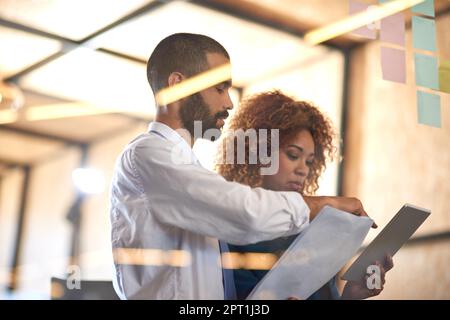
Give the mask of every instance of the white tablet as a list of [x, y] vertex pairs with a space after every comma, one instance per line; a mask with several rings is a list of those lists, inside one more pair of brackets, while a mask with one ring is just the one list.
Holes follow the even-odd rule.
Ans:
[[377, 261], [383, 264], [386, 254], [393, 256], [414, 233], [427, 218], [430, 215], [431, 211], [414, 206], [406, 203], [391, 220], [388, 224], [367, 247], [345, 273], [342, 277], [343, 280], [357, 281], [361, 280], [366, 274], [367, 267]]

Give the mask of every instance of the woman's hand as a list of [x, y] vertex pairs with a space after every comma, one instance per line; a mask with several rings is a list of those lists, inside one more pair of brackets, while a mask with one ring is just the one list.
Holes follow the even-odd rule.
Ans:
[[393, 268], [393, 261], [391, 256], [387, 254], [385, 261], [383, 265], [377, 261], [373, 264], [378, 266], [380, 270], [380, 274], [381, 282], [379, 288], [370, 289], [368, 288], [367, 279], [370, 277], [367, 275], [360, 281], [348, 281], [344, 288], [343, 293], [341, 299], [348, 300], [360, 300], [379, 295], [382, 291], [384, 287], [385, 281], [385, 275], [389, 270]]

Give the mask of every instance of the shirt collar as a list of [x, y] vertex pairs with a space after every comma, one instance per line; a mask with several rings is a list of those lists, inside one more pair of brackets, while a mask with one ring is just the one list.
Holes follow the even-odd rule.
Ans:
[[149, 124], [148, 129], [149, 132], [152, 131], [157, 133], [177, 145], [182, 146], [186, 153], [188, 150], [191, 155], [193, 163], [200, 164], [200, 163], [194, 154], [190, 145], [186, 141], [178, 132], [167, 125], [158, 121], [154, 121]]
[[179, 133], [170, 127], [163, 123], [156, 121], [154, 121], [149, 124], [148, 131], [153, 131], [158, 133], [168, 140], [173, 142], [177, 145], [182, 139], [186, 144], [189, 148], [190, 148], [189, 144], [185, 141]]

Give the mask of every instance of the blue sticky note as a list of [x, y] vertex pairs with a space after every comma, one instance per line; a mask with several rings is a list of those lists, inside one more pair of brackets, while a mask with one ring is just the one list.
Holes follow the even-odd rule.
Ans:
[[417, 91], [417, 101], [418, 119], [418, 123], [427, 125], [439, 128], [441, 127], [441, 119], [440, 96], [438, 95], [429, 93], [421, 91]]
[[432, 51], [436, 52], [436, 28], [434, 20], [415, 16], [413, 16], [412, 19], [413, 44], [414, 48], [419, 49]]
[[435, 17], [435, 11], [434, 4], [434, 0], [425, 0], [425, 1], [412, 7], [412, 12], [429, 16], [434, 17]]
[[416, 53], [415, 56], [415, 73], [416, 85], [425, 87], [437, 90], [439, 90], [438, 70], [436, 57], [425, 55], [420, 54]]

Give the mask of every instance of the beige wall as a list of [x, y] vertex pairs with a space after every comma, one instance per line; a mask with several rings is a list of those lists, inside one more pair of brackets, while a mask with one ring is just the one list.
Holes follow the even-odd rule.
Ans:
[[[81, 154], [78, 148], [64, 148], [51, 160], [32, 167], [25, 223], [23, 231], [23, 239], [18, 271], [18, 287], [15, 297], [44, 299], [49, 298], [51, 277], [65, 277], [69, 261], [72, 231], [72, 226], [65, 217], [76, 196], [76, 190], [73, 184], [71, 174], [73, 170], [79, 166]], [[105, 190], [102, 194], [88, 196], [82, 207], [82, 225], [80, 265], [81, 279], [112, 280], [112, 256], [110, 247], [109, 202], [109, 186], [116, 158], [125, 145], [138, 134], [146, 130], [146, 125], [137, 125], [126, 132], [122, 132], [91, 146], [89, 150], [88, 166], [96, 168], [105, 174], [106, 181]], [[9, 279], [9, 271], [14, 247], [13, 245], [17, 224], [17, 216], [23, 179], [22, 170], [16, 169], [3, 172], [4, 176], [2, 183], [0, 209], [0, 301]]]
[[22, 170], [17, 169], [2, 172], [3, 176], [1, 184], [0, 197], [0, 277], [0, 290], [2, 290], [7, 284], [9, 280], [9, 267], [11, 264], [13, 256], [14, 242], [16, 233], [18, 214], [17, 216], [20, 200], [21, 188], [21, 184], [23, 180], [23, 175]]
[[449, 270], [450, 254], [450, 241], [434, 241], [424, 245], [420, 244], [407, 246], [401, 249], [395, 257], [395, 268], [387, 274], [385, 289], [379, 297], [381, 299], [450, 299], [450, 274]]
[[92, 167], [97, 168], [104, 173], [106, 180], [106, 189], [102, 194], [90, 196], [86, 201], [83, 209], [82, 238], [81, 249], [82, 253], [81, 260], [82, 275], [83, 279], [108, 280], [112, 280], [113, 263], [110, 239], [109, 202], [109, 188], [116, 159], [126, 145], [134, 138], [141, 133], [147, 131], [147, 124], [140, 124], [124, 133], [92, 145], [89, 151], [89, 158], [88, 165]]
[[[405, 202], [431, 209], [432, 215], [417, 232], [416, 236], [450, 230], [450, 95], [441, 93], [441, 107], [442, 129], [417, 124], [416, 92], [411, 33], [407, 32], [407, 85], [382, 80], [380, 62], [380, 43], [375, 41], [355, 50], [351, 57], [350, 96], [348, 115], [348, 129], [345, 150], [344, 195], [355, 196], [361, 199], [367, 211], [380, 226], [384, 226]], [[381, 298], [391, 299], [424, 298], [450, 298], [450, 288], [449, 269], [445, 264], [450, 262], [450, 238], [436, 243], [428, 243], [404, 249], [395, 258], [396, 267], [388, 277], [389, 282]], [[450, 59], [450, 27], [450, 14], [437, 19], [438, 54], [441, 59]], [[367, 239], [371, 239], [380, 231], [371, 231]]]
[[31, 173], [29, 194], [24, 231], [22, 252], [20, 262], [21, 266], [19, 273], [22, 277], [18, 287], [23, 291], [32, 292], [43, 295], [47, 293], [50, 287], [49, 280], [51, 276], [64, 276], [68, 262], [68, 256], [70, 252], [71, 225], [66, 218], [67, 212], [75, 197], [75, 188], [72, 183], [71, 174], [79, 165], [81, 155], [77, 148], [69, 148], [57, 158], [34, 167]]

